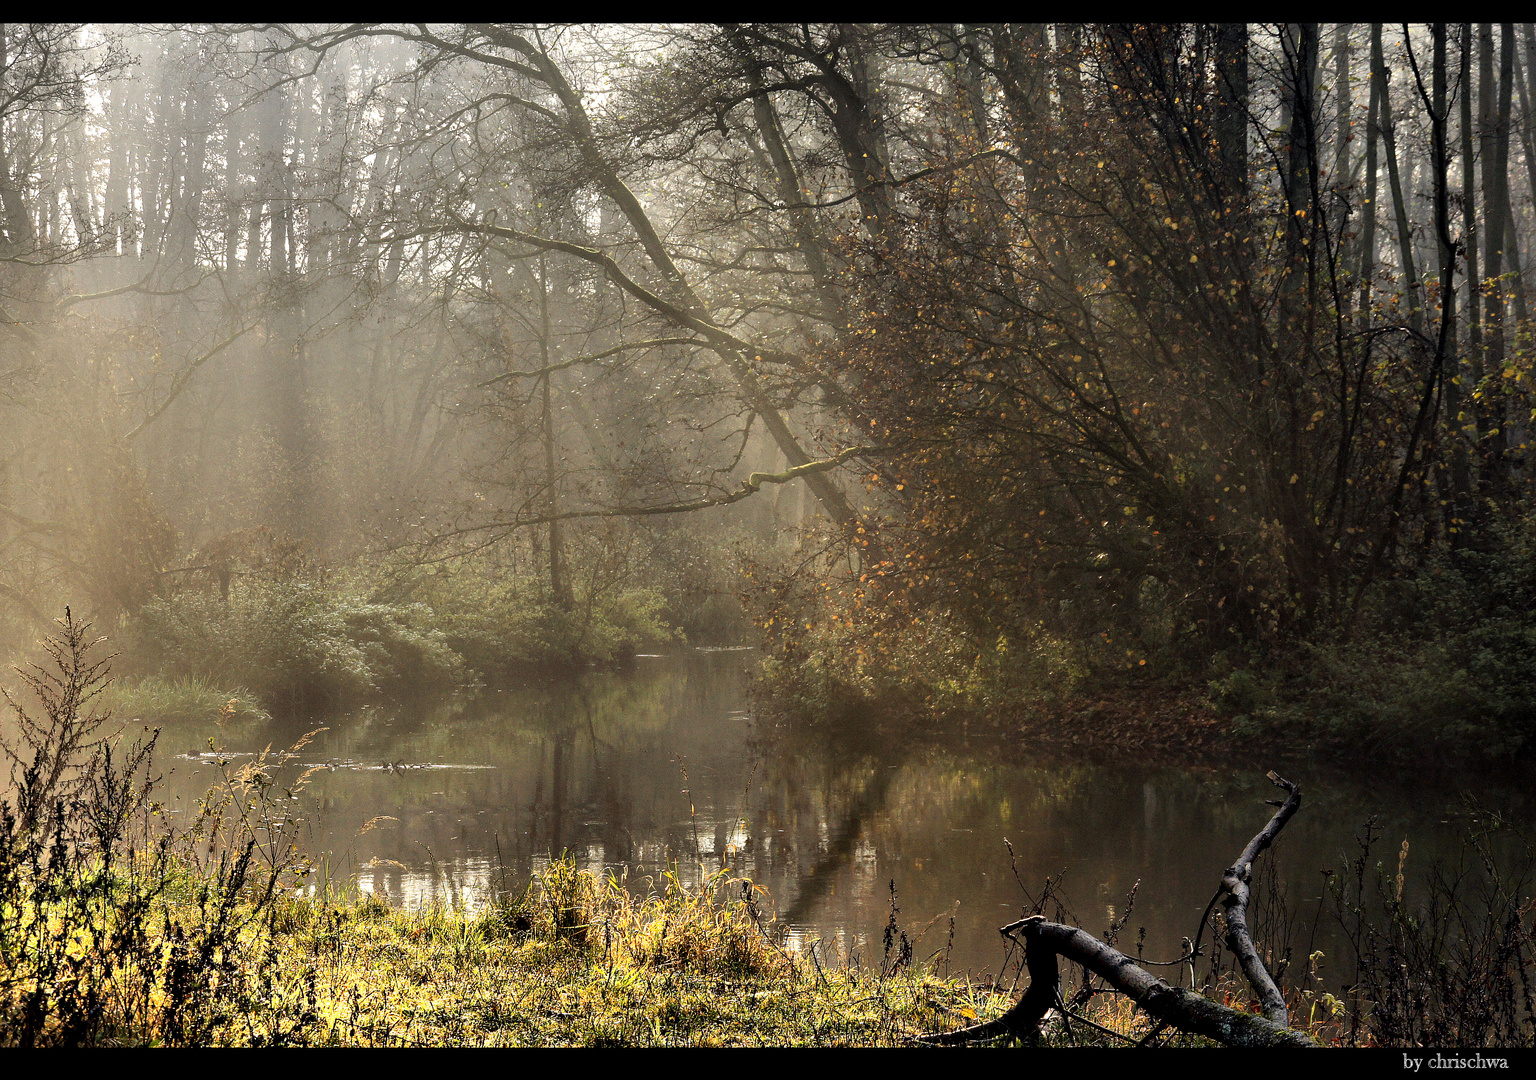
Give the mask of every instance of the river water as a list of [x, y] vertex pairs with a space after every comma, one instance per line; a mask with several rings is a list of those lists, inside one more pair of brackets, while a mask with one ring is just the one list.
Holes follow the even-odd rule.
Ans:
[[[989, 744], [917, 752], [877, 744], [801, 750], [757, 737], [746, 691], [755, 651], [690, 649], [673, 656], [637, 658], [635, 671], [499, 691], [416, 711], [371, 710], [335, 718], [277, 776], [280, 793], [304, 771], [319, 766], [286, 807], [305, 822], [306, 840], [328, 879], [401, 904], [483, 903], [496, 887], [517, 889], [555, 854], [568, 853], [583, 869], [627, 871], [632, 885], [669, 869], [691, 883], [723, 866], [764, 886], [792, 942], [824, 942], [820, 956], [879, 965], [893, 896], [917, 961], [946, 954], [953, 973], [1000, 974], [1006, 957], [997, 929], [1054, 877], [1077, 923], [1098, 934], [1123, 916], [1129, 892], [1140, 882], [1119, 944], [1152, 960], [1177, 957], [1227, 866], [1273, 811], [1264, 801], [1281, 793], [1263, 778], [1273, 760], [1202, 768], [1067, 763]], [[1322, 948], [1331, 983], [1348, 980], [1337, 922], [1323, 897], [1326, 870], [1345, 871], [1364, 821], [1374, 815], [1381, 839], [1370, 860], [1391, 880], [1406, 839], [1409, 900], [1429, 865], [1455, 857], [1473, 805], [1524, 827], [1536, 816], [1523, 784], [1452, 777], [1429, 781], [1308, 767], [1287, 765], [1305, 791], [1302, 811], [1287, 827], [1274, 855], [1275, 879], [1257, 889], [1262, 930], [1282, 897], [1288, 931], [1270, 930], [1297, 958]], [[174, 814], [186, 815], [219, 774], [202, 752], [211, 736], [235, 757], [292, 744], [307, 728], [301, 721], [276, 720], [264, 725], [168, 729], [161, 737], [162, 797]]]

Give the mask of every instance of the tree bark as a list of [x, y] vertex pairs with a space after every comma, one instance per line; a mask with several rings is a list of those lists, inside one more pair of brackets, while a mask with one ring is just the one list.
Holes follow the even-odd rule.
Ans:
[[1339, 23], [1334, 28], [1333, 54], [1335, 82], [1335, 154], [1330, 183], [1337, 188], [1347, 183], [1351, 172], [1351, 98], [1349, 78], [1349, 69], [1352, 52], [1349, 36], [1353, 23]]
[[1248, 189], [1248, 103], [1249, 93], [1247, 24], [1217, 24], [1215, 54], [1217, 71], [1216, 80], [1218, 111], [1214, 124], [1219, 156], [1230, 187], [1230, 194], [1240, 208], [1246, 208]]
[[[1362, 328], [1368, 324], [1370, 313], [1369, 296], [1377, 257], [1376, 228], [1377, 222], [1379, 121], [1381, 101], [1385, 87], [1372, 62], [1369, 77], [1369, 96], [1366, 135], [1365, 160], [1365, 194], [1363, 200], [1364, 221], [1360, 249], [1361, 258], [1359, 280], [1359, 317]], [[1371, 39], [1374, 46], [1379, 40], [1380, 24], [1371, 24]]]
[[548, 302], [548, 280], [545, 256], [541, 253], [538, 260], [538, 279], [540, 318], [539, 346], [542, 364], [545, 369], [542, 379], [542, 425], [547, 489], [546, 504], [548, 516], [548, 562], [551, 596], [557, 607], [566, 612], [574, 609], [574, 598], [565, 573], [558, 500], [557, 447], [551, 397], [550, 342], [552, 330]]
[[1501, 377], [1505, 353], [1505, 305], [1503, 284], [1508, 162], [1514, 43], [1513, 24], [1501, 24], [1497, 83], [1493, 77], [1493, 37], [1491, 24], [1482, 24], [1480, 56], [1480, 105], [1484, 120], [1481, 136], [1483, 143], [1484, 262], [1488, 285], [1484, 301], [1486, 330], [1485, 370], [1494, 377], [1490, 380], [1491, 442], [1489, 461], [1492, 482], [1499, 483], [1508, 473], [1503, 451], [1509, 445], [1506, 400]]

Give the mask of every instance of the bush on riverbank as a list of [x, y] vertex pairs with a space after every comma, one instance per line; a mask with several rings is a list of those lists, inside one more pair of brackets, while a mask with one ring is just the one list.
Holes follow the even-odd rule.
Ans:
[[464, 559], [440, 573], [411, 571], [396, 577], [389, 587], [390, 596], [405, 596], [427, 608], [448, 645], [463, 657], [470, 669], [485, 677], [503, 677], [527, 670], [571, 670], [592, 664], [609, 664], [640, 652], [676, 643], [680, 635], [669, 623], [666, 600], [658, 590], [620, 583], [604, 588], [587, 581], [576, 591], [569, 611], [552, 602], [540, 581], [495, 572], [491, 567]]
[[[1317, 626], [1307, 635], [1249, 645], [1234, 639], [1218, 648], [1194, 626], [1180, 626], [1156, 588], [1145, 588], [1117, 609], [1117, 624], [1068, 632], [1013, 617], [981, 629], [964, 623], [936, 604], [919, 609], [877, 596], [870, 587], [801, 572], [768, 579], [758, 588], [758, 624], [764, 629], [763, 704], [795, 726], [894, 724], [908, 728], [960, 718], [1091, 736], [1066, 730], [1083, 723], [1078, 701], [1095, 698], [1134, 699], [1154, 688], [1202, 698], [1225, 719], [1236, 740], [1401, 759], [1424, 757], [1506, 758], [1536, 750], [1536, 513], [1513, 519], [1493, 519], [1480, 531], [1476, 545], [1432, 552], [1418, 569], [1378, 583], [1365, 594], [1354, 628]], [[1064, 627], [1082, 622], [1083, 611], [1068, 611], [1057, 620]]]
[[759, 565], [751, 567], [754, 580], [749, 609], [762, 634], [761, 708], [796, 726], [827, 728], [852, 725], [890, 729], [943, 725], [1023, 702], [1049, 707], [1069, 697], [1089, 674], [1087, 653], [1038, 624], [1009, 626], [1005, 631], [975, 629], [935, 607], [911, 613], [883, 608], [836, 572], [814, 577], [805, 561], [797, 571], [787, 573]]
[[400, 692], [428, 693], [449, 688], [464, 679], [464, 663], [424, 605], [372, 603], [319, 584], [299, 581], [257, 581], [233, 590], [229, 600], [200, 592], [153, 599], [139, 610], [129, 630], [123, 659], [130, 670], [170, 679], [203, 680], [223, 686], [247, 686], [268, 709], [318, 708]]
[[233, 698], [252, 698], [268, 711], [332, 709], [378, 698], [400, 699], [438, 694], [476, 680], [497, 679], [530, 672], [567, 671], [617, 662], [637, 652], [676, 643], [680, 635], [667, 621], [666, 601], [657, 590], [629, 586], [578, 591], [569, 610], [554, 604], [536, 582], [467, 560], [447, 574], [410, 569], [391, 575], [357, 574], [347, 582], [252, 577], [221, 594], [190, 589], [148, 600], [127, 623], [122, 639], [122, 667], [140, 680], [133, 694], [123, 690], [123, 707], [169, 720], [223, 697], [208, 715]]
[[1369, 597], [1354, 637], [1339, 635], [1297, 645], [1290, 677], [1281, 680], [1274, 668], [1232, 672], [1213, 683], [1213, 694], [1237, 715], [1237, 733], [1405, 759], [1429, 753], [1475, 757], [1508, 757], [1536, 749], [1536, 514], [1514, 521], [1492, 522], [1477, 547], [1438, 552], [1415, 574], [1379, 585]]

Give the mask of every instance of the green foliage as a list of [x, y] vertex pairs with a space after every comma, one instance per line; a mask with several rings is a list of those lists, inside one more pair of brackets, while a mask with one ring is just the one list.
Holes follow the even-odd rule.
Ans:
[[386, 694], [431, 692], [453, 686], [464, 677], [464, 664], [423, 604], [373, 604], [312, 583], [266, 581], [235, 588], [227, 605], [217, 596], [191, 592], [146, 603], [132, 627], [126, 658], [135, 669], [167, 678], [216, 680], [247, 686], [268, 708], [307, 708], [336, 705]]
[[140, 679], [114, 682], [104, 693], [103, 702], [117, 715], [153, 725], [187, 723], [212, 720], [240, 722], [270, 720], [270, 714], [257, 703], [255, 695], [245, 688], [225, 689], [202, 677], [168, 678], [150, 676]]
[[1513, 520], [1492, 520], [1481, 547], [1436, 553], [1419, 572], [1378, 586], [1370, 595], [1354, 639], [1300, 644], [1294, 685], [1267, 701], [1257, 694], [1243, 706], [1234, 696], [1234, 681], [1241, 676], [1258, 686], [1260, 677], [1239, 671], [1212, 685], [1213, 698], [1225, 693], [1227, 707], [1250, 714], [1238, 728], [1245, 734], [1300, 735], [1320, 744], [1345, 745], [1381, 756], [1409, 756], [1429, 750], [1474, 756], [1506, 756], [1536, 747], [1536, 513]]
[[647, 583], [667, 598], [665, 620], [681, 629], [692, 642], [735, 643], [751, 639], [752, 628], [742, 608], [739, 596], [742, 584], [738, 553], [758, 547], [744, 530], [710, 529], [705, 522], [656, 530], [657, 536], [643, 567], [637, 568]]
[[[1209, 700], [1220, 708], [1236, 714], [1247, 714], [1259, 707], [1274, 702], [1275, 688], [1269, 680], [1247, 668], [1239, 668], [1219, 674], [1208, 682]], [[1222, 672], [1227, 666], [1223, 653], [1212, 665], [1213, 672]]]
[[[409, 565], [387, 574], [357, 569], [341, 583], [248, 574], [233, 586], [227, 601], [212, 592], [191, 590], [149, 600], [129, 623], [123, 650], [125, 666], [143, 678], [118, 692], [123, 708], [155, 716], [217, 715], [231, 697], [253, 698], [270, 710], [334, 708], [365, 700], [440, 693], [476, 678], [496, 678], [537, 669], [568, 669], [623, 661], [637, 652], [675, 644], [681, 634], [670, 625], [668, 603], [659, 589], [628, 584], [624, 578], [603, 584], [581, 579], [569, 611], [550, 601], [541, 579], [517, 576], [485, 560], [466, 559], [430, 570]], [[249, 689], [225, 692], [232, 685]]]
[[578, 589], [572, 609], [567, 612], [550, 601], [540, 581], [500, 573], [485, 563], [463, 560], [441, 574], [409, 571], [393, 586], [395, 593], [412, 596], [430, 613], [444, 640], [474, 670], [486, 676], [502, 676], [531, 668], [570, 668], [590, 662], [609, 663], [625, 659], [634, 652], [675, 643], [680, 634], [667, 624], [667, 602], [658, 590], [646, 587], [623, 587], [599, 591]]

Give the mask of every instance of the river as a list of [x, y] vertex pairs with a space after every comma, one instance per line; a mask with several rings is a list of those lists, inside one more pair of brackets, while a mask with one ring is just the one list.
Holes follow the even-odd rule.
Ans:
[[[301, 820], [322, 881], [385, 896], [392, 904], [483, 903], [496, 888], [517, 889], [553, 856], [568, 853], [583, 868], [627, 873], [633, 888], [669, 869], [689, 883], [724, 867], [765, 887], [780, 925], [798, 947], [821, 941], [820, 959], [879, 965], [893, 898], [918, 962], [947, 960], [951, 972], [1001, 975], [1006, 954], [996, 930], [1054, 878], [1074, 920], [1098, 935], [1123, 918], [1122, 949], [1171, 960], [1194, 930], [1222, 872], [1272, 812], [1266, 760], [1190, 768], [1070, 763], [984, 742], [917, 751], [878, 743], [796, 750], [755, 730], [747, 689], [755, 651], [688, 649], [672, 656], [638, 658], [633, 671], [499, 690], [416, 710], [369, 709], [332, 719], [277, 776], [285, 810]], [[1386, 776], [1304, 763], [1287, 764], [1305, 797], [1256, 887], [1259, 927], [1295, 960], [1321, 948], [1330, 985], [1349, 981], [1339, 925], [1325, 896], [1325, 870], [1347, 873], [1363, 822], [1374, 815], [1380, 837], [1369, 873], [1393, 878], [1406, 840], [1409, 901], [1432, 862], [1454, 859], [1474, 806], [1524, 827], [1536, 816], [1523, 784], [1455, 777]], [[211, 736], [239, 763], [249, 754], [293, 744], [309, 725], [283, 718], [267, 724], [167, 730], [161, 741], [162, 799], [183, 820], [219, 773], [204, 751]], [[290, 800], [285, 790], [305, 771], [308, 781]]]

